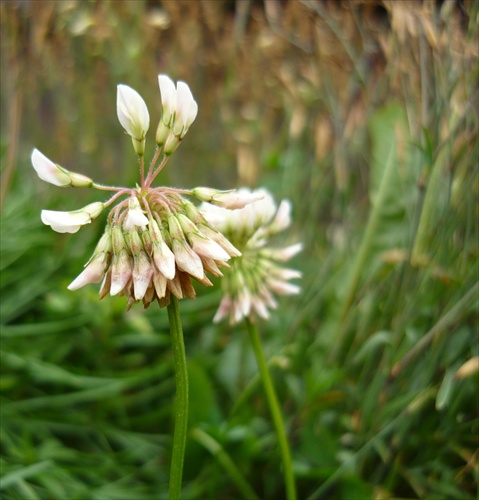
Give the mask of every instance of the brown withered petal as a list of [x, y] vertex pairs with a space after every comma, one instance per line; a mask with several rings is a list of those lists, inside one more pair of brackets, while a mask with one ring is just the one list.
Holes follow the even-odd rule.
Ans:
[[179, 273], [180, 281], [180, 282], [182, 289], [183, 295], [193, 300], [196, 296], [196, 292], [192, 284], [191, 283], [189, 275], [185, 273]]
[[172, 280], [168, 280], [167, 285], [168, 288], [173, 294], [176, 298], [181, 299], [183, 298], [183, 294], [180, 280], [178, 271], [175, 276]]

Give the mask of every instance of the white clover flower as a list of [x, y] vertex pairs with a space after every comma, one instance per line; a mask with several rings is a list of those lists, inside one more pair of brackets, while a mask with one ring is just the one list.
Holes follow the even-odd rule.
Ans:
[[175, 84], [167, 75], [162, 74], [158, 76], [162, 105], [162, 120], [165, 125], [170, 126], [172, 123], [176, 111], [177, 99]]
[[148, 218], [143, 214], [142, 210], [137, 197], [132, 195], [129, 200], [129, 205], [127, 214], [125, 222], [123, 227], [128, 231], [134, 231], [138, 227], [145, 230], [149, 222]]
[[166, 154], [172, 154], [176, 149], [186, 134], [189, 128], [196, 118], [198, 111], [198, 106], [194, 98], [188, 85], [184, 82], [178, 80], [176, 87], [173, 81], [167, 75], [159, 75], [158, 78], [162, 102], [162, 117], [159, 123], [156, 134], [156, 141], [159, 146], [164, 146], [164, 150]]
[[95, 202], [79, 210], [68, 212], [60, 211], [42, 210], [41, 217], [43, 223], [52, 227], [53, 230], [60, 233], [75, 233], [84, 225], [88, 224], [101, 213], [104, 207], [104, 204], [99, 202]]
[[[108, 294], [127, 297], [127, 310], [134, 304], [141, 301], [146, 309], [155, 299], [161, 307], [169, 305], [172, 294], [176, 298], [194, 298], [196, 294], [191, 278], [206, 286], [213, 286], [206, 273], [222, 277], [220, 268], [229, 266], [226, 262], [242, 253], [209, 223], [197, 208], [182, 195], [194, 196], [193, 191], [168, 187], [152, 187], [153, 181], [163, 168], [196, 116], [198, 108], [186, 83], [179, 81], [177, 86], [165, 75], [159, 75], [159, 81], [163, 104], [163, 116], [160, 124], [167, 132], [166, 136], [170, 142], [159, 146], [145, 176], [144, 150], [145, 136], [149, 126], [149, 117], [146, 105], [137, 92], [124, 85], [119, 85], [117, 92], [117, 111], [120, 122], [132, 139], [135, 150], [139, 156], [140, 184], [134, 188], [107, 186], [96, 183], [84, 176], [69, 171], [51, 161], [35, 148], [30, 159], [40, 178], [57, 186], [89, 187], [113, 193], [109, 200], [90, 204], [79, 210], [69, 212], [43, 210], [41, 216], [43, 222], [60, 233], [74, 233], [97, 217], [104, 209], [111, 206], [105, 231], [84, 269], [67, 288], [76, 290], [88, 284], [101, 282], [100, 300]], [[240, 204], [232, 194], [212, 190], [222, 206]]]
[[229, 211], [206, 203], [202, 204], [200, 208], [207, 221], [241, 251], [242, 255], [231, 259], [229, 263], [231, 267], [225, 273], [222, 283], [224, 295], [213, 321], [218, 322], [229, 316], [231, 325], [246, 317], [252, 318], [257, 315], [265, 319], [269, 319], [269, 310], [278, 307], [273, 293], [280, 295], [292, 295], [300, 293], [300, 287], [287, 281], [301, 277], [301, 272], [291, 269], [283, 268], [277, 263], [286, 261], [302, 249], [302, 245], [298, 243], [289, 247], [277, 249], [267, 247], [267, 238], [289, 227], [291, 220], [291, 203], [284, 199], [278, 209], [271, 195], [263, 189], [252, 192], [246, 189], [238, 191], [244, 196], [261, 198], [239, 210]]
[[120, 122], [127, 133], [132, 137], [135, 150], [139, 155], [143, 155], [145, 138], [147, 132], [149, 128], [150, 120], [149, 113], [145, 102], [138, 92], [126, 85], [121, 84], [117, 86], [117, 115]]
[[35, 148], [32, 152], [31, 159], [32, 164], [40, 179], [51, 184], [62, 187], [90, 187], [93, 182], [90, 178], [80, 174], [70, 172], [49, 160], [45, 155]]
[[235, 190], [221, 191], [209, 188], [201, 187], [192, 189], [192, 195], [198, 199], [226, 209], [233, 210], [243, 208], [247, 205], [263, 198], [265, 194], [259, 193], [252, 193], [245, 190]]
[[176, 94], [177, 96], [176, 113], [173, 130], [175, 135], [182, 139], [197, 116], [198, 107], [188, 86], [185, 82], [179, 81], [177, 84], [177, 90]]

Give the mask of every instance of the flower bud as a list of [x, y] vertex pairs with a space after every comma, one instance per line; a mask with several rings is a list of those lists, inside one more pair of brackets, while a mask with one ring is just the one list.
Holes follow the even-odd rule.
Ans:
[[98, 283], [102, 280], [108, 265], [109, 256], [105, 253], [101, 252], [94, 257], [87, 265], [84, 270], [68, 287], [69, 290], [76, 290], [88, 284], [93, 283]]
[[154, 219], [150, 219], [150, 232], [153, 248], [153, 257], [155, 264], [158, 269], [166, 278], [170, 280], [174, 278], [176, 270], [175, 267], [175, 258], [173, 253], [165, 242], [157, 223]]
[[172, 133], [170, 133], [166, 139], [166, 141], [164, 147], [164, 152], [166, 155], [170, 155], [177, 149], [181, 142], [180, 138], [176, 136]]
[[40, 179], [60, 187], [89, 187], [93, 184], [93, 180], [81, 174], [70, 172], [62, 167], [54, 163], [50, 160], [37, 149], [33, 149], [31, 156], [31, 162]]
[[151, 278], [153, 274], [154, 270], [146, 253], [143, 250], [139, 252], [139, 254], [134, 256], [134, 263], [132, 277], [133, 275], [134, 294], [135, 300], [140, 300], [144, 297], [150, 283]]
[[196, 278], [203, 279], [204, 275], [203, 265], [202, 264], [201, 259], [197, 253], [193, 251], [186, 241], [180, 225], [177, 219], [172, 214], [168, 218], [169, 231], [173, 241], [172, 248], [178, 268]]
[[130, 250], [131, 255], [134, 257], [139, 256], [140, 252], [144, 251], [143, 244], [138, 232], [134, 231], [133, 231], [126, 234], [126, 240]]
[[140, 95], [135, 90], [128, 86], [124, 85], [118, 85], [117, 90], [117, 113], [119, 121], [128, 134], [132, 137], [134, 149], [139, 156], [143, 155], [145, 143], [145, 135], [149, 128], [150, 119], [148, 110], [146, 104]]
[[174, 82], [166, 75], [162, 74], [163, 75], [158, 75], [158, 78], [162, 103], [162, 118], [161, 120], [165, 126], [169, 129], [171, 128], [174, 116], [176, 110], [177, 98], [177, 93]]
[[192, 190], [192, 195], [198, 199], [220, 207], [232, 210], [242, 208], [249, 204], [259, 200], [264, 197], [263, 193], [232, 190], [222, 191], [209, 188], [200, 187]]
[[110, 294], [113, 296], [121, 292], [128, 283], [132, 275], [133, 268], [132, 263], [132, 259], [124, 247], [119, 253], [115, 253], [112, 260], [111, 273], [111, 279]]
[[198, 255], [221, 261], [226, 261], [230, 259], [230, 255], [219, 245], [214, 241], [201, 234], [195, 224], [182, 214], [178, 214], [177, 218], [192, 248]]
[[179, 81], [177, 84], [177, 101], [175, 119], [173, 129], [175, 135], [181, 139], [185, 136], [190, 126], [196, 118], [198, 110], [198, 106], [194, 99], [190, 89], [185, 82]]

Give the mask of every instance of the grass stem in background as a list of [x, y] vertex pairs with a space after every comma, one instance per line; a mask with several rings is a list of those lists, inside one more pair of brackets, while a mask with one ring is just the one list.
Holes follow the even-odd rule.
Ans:
[[271, 413], [278, 440], [283, 466], [287, 500], [294, 500], [297, 498], [290, 449], [285, 430], [282, 416], [276, 393], [272, 382], [263, 351], [258, 331], [255, 324], [247, 318], [246, 323], [263, 384], [267, 400]]
[[392, 142], [388, 157], [385, 159], [384, 172], [382, 176], [380, 184], [372, 202], [372, 206], [362, 241], [359, 250], [357, 251], [352, 270], [350, 274], [346, 290], [338, 318], [338, 324], [335, 338], [337, 339], [332, 354], [333, 358], [341, 357], [345, 342], [345, 325], [347, 316], [355, 298], [360, 281], [361, 276], [370, 255], [371, 250], [390, 187], [391, 178], [396, 166], [395, 144]]
[[175, 416], [175, 423], [170, 473], [169, 496], [169, 500], [177, 500], [180, 498], [181, 490], [183, 466], [187, 432], [188, 414], [188, 379], [185, 349], [181, 321], [177, 299], [171, 294], [171, 301], [168, 307], [168, 313], [173, 351], [176, 387]]
[[212, 437], [204, 431], [199, 428], [195, 428], [192, 432], [192, 437], [211, 453], [217, 460], [230, 477], [233, 482], [234, 482], [245, 499], [254, 500], [259, 500], [259, 498], [246, 480], [241, 472], [230, 457], [219, 443]]

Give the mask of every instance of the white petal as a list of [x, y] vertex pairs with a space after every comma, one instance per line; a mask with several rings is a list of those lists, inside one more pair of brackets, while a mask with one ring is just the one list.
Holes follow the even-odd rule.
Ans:
[[154, 271], [152, 267], [149, 259], [143, 251], [134, 259], [133, 277], [134, 293], [135, 300], [141, 300], [144, 296], [148, 288], [152, 276]]
[[231, 302], [231, 297], [227, 294], [225, 294], [222, 299], [220, 303], [219, 307], [213, 319], [213, 323], [218, 323], [227, 316], [230, 312], [232, 303]]
[[154, 261], [158, 269], [168, 280], [172, 280], [174, 278], [176, 270], [175, 267], [175, 257], [173, 253], [163, 240], [161, 243], [154, 245], [153, 254]]
[[219, 245], [214, 241], [210, 239], [205, 238], [195, 234], [189, 234], [188, 238], [191, 244], [193, 251], [197, 253], [198, 255], [220, 261], [227, 261], [230, 259], [230, 255]]
[[175, 112], [177, 99], [175, 84], [167, 75], [162, 74], [158, 76], [163, 112], [162, 120], [165, 125], [169, 124], [171, 117]]
[[71, 178], [65, 173], [55, 164], [44, 155], [37, 149], [33, 149], [31, 156], [31, 162], [40, 179], [57, 186], [67, 186], [71, 185]]
[[192, 276], [201, 280], [204, 278], [204, 272], [201, 258], [192, 250], [186, 242], [181, 242], [177, 240], [173, 240], [173, 251], [176, 263], [179, 269], [190, 274]]
[[150, 119], [148, 110], [145, 102], [141, 96], [135, 90], [128, 86], [124, 85], [118, 85], [117, 90], [117, 113], [119, 121], [128, 134], [138, 140], [142, 140], [145, 136], [149, 128]]
[[114, 296], [121, 292], [125, 287], [130, 279], [132, 275], [132, 267], [131, 258], [125, 249], [122, 249], [119, 255], [114, 255], [112, 263], [111, 284], [110, 291], [110, 295]]
[[44, 224], [51, 226], [54, 231], [61, 233], [74, 233], [78, 231], [80, 227], [91, 222], [89, 214], [81, 211], [75, 212], [66, 212], [58, 211], [42, 210], [41, 215], [41, 219]]
[[301, 290], [299, 286], [286, 282], [280, 280], [276, 280], [272, 279], [273, 280], [268, 280], [268, 284], [269, 288], [278, 294], [285, 295], [292, 295], [299, 294]]
[[[175, 121], [173, 129], [176, 136], [183, 137], [186, 132], [185, 128], [190, 117], [190, 110], [191, 106], [194, 106], [194, 100], [191, 92], [188, 86], [185, 82], [179, 81], [177, 84], [177, 99]], [[193, 116], [196, 117], [196, 114]]]
[[76, 290], [88, 284], [93, 283], [99, 283], [103, 278], [107, 265], [107, 256], [103, 253], [96, 256], [87, 266], [84, 270], [68, 287], [69, 290]]

